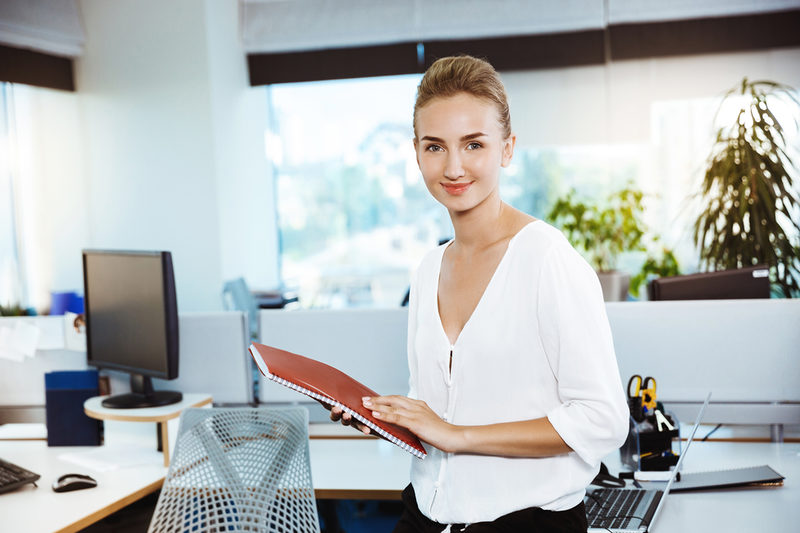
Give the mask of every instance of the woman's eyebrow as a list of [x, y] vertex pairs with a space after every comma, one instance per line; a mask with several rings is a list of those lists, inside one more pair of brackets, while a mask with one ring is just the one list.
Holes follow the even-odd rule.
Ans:
[[484, 136], [486, 136], [486, 134], [482, 132], [475, 132], [461, 137], [462, 142], [475, 139]]
[[[486, 134], [482, 132], [476, 132], [474, 133], [468, 134], [461, 137], [459, 140], [463, 142], [486, 136]], [[432, 136], [423, 136], [420, 140], [424, 141], [428, 141], [440, 143], [444, 143], [444, 140], [440, 138]]]

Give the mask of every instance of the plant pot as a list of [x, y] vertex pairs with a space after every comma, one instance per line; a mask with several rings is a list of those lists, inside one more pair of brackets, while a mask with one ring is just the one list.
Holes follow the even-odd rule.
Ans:
[[618, 271], [605, 271], [601, 272], [596, 272], [601, 285], [604, 301], [626, 301], [629, 289], [631, 276], [626, 273]]

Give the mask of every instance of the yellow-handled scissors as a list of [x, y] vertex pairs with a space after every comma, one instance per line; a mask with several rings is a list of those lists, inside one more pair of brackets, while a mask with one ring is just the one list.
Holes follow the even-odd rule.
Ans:
[[[652, 413], [656, 408], [657, 403], [656, 390], [656, 379], [650, 376], [643, 379], [640, 375], [634, 373], [629, 380], [627, 393], [628, 391], [629, 404], [634, 405], [637, 412], [632, 414], [637, 421], [642, 421], [638, 418], [643, 418], [645, 414]], [[638, 413], [639, 409], [641, 409], [641, 414]]]

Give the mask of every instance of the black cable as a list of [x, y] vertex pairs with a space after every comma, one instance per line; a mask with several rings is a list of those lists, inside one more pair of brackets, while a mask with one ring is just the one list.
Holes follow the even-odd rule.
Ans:
[[720, 423], [706, 435], [701, 439], [701, 441], [705, 441], [715, 432], [723, 426], [724, 425]]

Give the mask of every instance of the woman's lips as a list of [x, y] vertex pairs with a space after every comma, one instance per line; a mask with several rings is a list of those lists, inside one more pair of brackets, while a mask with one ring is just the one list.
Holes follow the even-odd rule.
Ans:
[[473, 182], [469, 182], [467, 183], [443, 183], [442, 186], [447, 193], [453, 195], [461, 195], [465, 193], [469, 189]]

